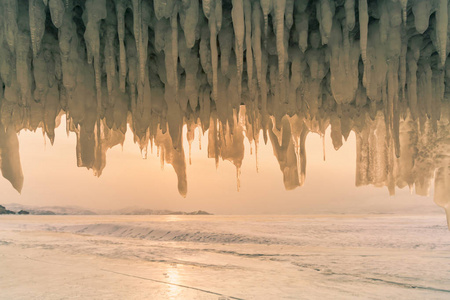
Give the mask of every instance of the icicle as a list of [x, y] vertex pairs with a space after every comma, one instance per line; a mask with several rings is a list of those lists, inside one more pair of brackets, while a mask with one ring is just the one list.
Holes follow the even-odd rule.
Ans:
[[120, 62], [119, 66], [120, 74], [120, 88], [122, 92], [125, 92], [125, 83], [127, 68], [126, 55], [124, 42], [125, 36], [125, 21], [124, 19], [126, 8], [123, 0], [116, 0], [116, 10], [118, 31], [119, 43], [119, 50]]
[[346, 22], [347, 30], [349, 31], [353, 30], [353, 29], [355, 25], [355, 10], [354, 5], [355, 0], [345, 0], [345, 4]]
[[151, 8], [149, 2], [145, 1], [141, 1], [141, 8], [142, 11], [141, 16], [141, 39], [140, 37], [141, 48], [139, 61], [140, 65], [140, 77], [141, 85], [145, 85], [146, 75], [146, 69], [148, 68], [147, 64], [148, 52], [148, 28], [151, 22]]
[[211, 57], [212, 70], [213, 80], [213, 91], [212, 95], [214, 100], [217, 101], [218, 97], [218, 61], [217, 38], [217, 34], [216, 32], [217, 28], [216, 21], [216, 17], [215, 13], [211, 14], [208, 23], [209, 21], [210, 35]]
[[86, 3], [87, 22], [86, 26], [86, 30], [84, 34], [88, 55], [88, 62], [92, 62], [92, 58], [94, 62], [95, 79], [97, 95], [97, 111], [100, 112], [102, 104], [101, 97], [101, 80], [100, 57], [100, 30], [99, 26], [100, 20], [106, 18], [106, 0], [87, 0]]
[[55, 27], [58, 28], [61, 26], [64, 14], [65, 9], [65, 5], [63, 1], [61, 0], [49, 0], [49, 5], [51, 16], [52, 21]]
[[413, 51], [408, 51], [407, 54], [407, 67], [408, 71], [407, 82], [408, 90], [407, 88], [408, 96], [409, 108], [411, 112], [411, 114], [414, 120], [418, 116], [417, 99], [417, 63], [412, 52]]
[[325, 135], [323, 135], [325, 134], [321, 135], [322, 139], [323, 149], [323, 161], [326, 161], [326, 150], [325, 139]]
[[355, 98], [358, 87], [358, 72], [359, 50], [357, 46], [353, 44], [350, 46], [348, 35], [349, 35], [346, 24], [339, 25], [339, 22], [335, 19], [328, 44], [330, 50], [330, 87], [334, 98], [337, 104], [350, 104]]
[[39, 102], [43, 99], [45, 99], [45, 97], [48, 91], [48, 81], [46, 77], [47, 70], [47, 66], [43, 55], [39, 55], [38, 57], [34, 58], [33, 63], [33, 73], [35, 81], [34, 100]]
[[[173, 8], [177, 1], [171, 0], [154, 0], [153, 2], [155, 15], [157, 20], [159, 20], [163, 18], [167, 18], [167, 19], [171, 17], [173, 10]], [[190, 0], [191, 4], [193, 0]], [[134, 1], [136, 0], [131, 0]]]
[[366, 67], [367, 53], [366, 55], [367, 47], [368, 25], [369, 17], [368, 15], [368, 11], [367, 0], [359, 0], [359, 12], [360, 34], [360, 44], [362, 61]]
[[233, 38], [233, 29], [231, 23], [232, 22], [225, 22], [222, 27], [223, 27], [221, 31], [219, 32], [218, 37], [220, 49], [220, 65], [222, 74], [226, 76], [228, 74], [230, 58], [231, 54], [232, 42], [230, 42]]
[[399, 61], [400, 63], [399, 70], [400, 68], [399, 82], [400, 80], [400, 87], [402, 95], [402, 100], [406, 99], [405, 91], [407, 72], [407, 68], [406, 64], [407, 64], [406, 58], [407, 52], [407, 44], [404, 42], [402, 42], [401, 47], [401, 52]]
[[390, 13], [387, 6], [388, 4], [384, 1], [379, 1], [378, 3], [377, 1], [378, 7], [378, 11], [380, 16], [379, 23], [380, 42], [385, 45], [387, 40], [389, 29], [390, 31], [391, 27], [389, 20], [389, 13]]
[[112, 91], [115, 83], [114, 77], [115, 78], [116, 67], [115, 60], [115, 52], [114, 54], [115, 48], [113, 44], [116, 34], [116, 29], [112, 26], [108, 26], [106, 33], [106, 44], [104, 50], [105, 64], [106, 68], [107, 80], [107, 84], [108, 94], [111, 98]]
[[189, 143], [189, 165], [193, 164], [192, 163], [191, 156], [192, 158], [192, 152], [191, 154], [192, 150], [191, 152], [192, 145], [192, 141], [189, 141], [188, 145]]
[[245, 32], [244, 13], [243, 0], [232, 0], [232, 4], [233, 6], [232, 11], [232, 15], [233, 25], [235, 36], [235, 50], [237, 61], [237, 69], [238, 91], [238, 97], [242, 96], [241, 95], [242, 83], [241, 81], [243, 68], [243, 61], [244, 39]]
[[437, 25], [436, 35], [438, 48], [437, 51], [438, 51], [442, 67], [446, 65], [445, 64], [447, 55], [447, 41], [448, 19], [448, 4], [447, 0], [439, 0], [438, 7], [436, 11], [436, 27]]
[[181, 7], [184, 9], [188, 8], [190, 4], [191, 0], [182, 0], [181, 3], [182, 3]]
[[295, 15], [296, 31], [298, 32], [299, 36], [299, 46], [303, 53], [305, 52], [308, 47], [308, 26], [309, 28], [308, 15], [305, 13], [300, 13]]
[[407, 8], [408, 0], [400, 0], [400, 1], [402, 8], [402, 18], [404, 26], [406, 26], [407, 16]]
[[218, 33], [221, 29], [222, 23], [222, 0], [215, 0], [215, 12], [216, 26], [216, 30]]
[[236, 175], [237, 189], [238, 193], [240, 190], [241, 183], [240, 180], [241, 171], [240, 167], [236, 167]]
[[442, 166], [437, 170], [436, 174], [435, 185], [434, 202], [438, 205], [445, 209], [447, 217], [447, 224], [450, 231], [450, 203], [449, 199], [450, 189], [450, 166]]
[[198, 18], [199, 9], [199, 5], [198, 0], [190, 0], [190, 7], [186, 10], [185, 14], [180, 14], [180, 23], [184, 31], [185, 38], [187, 47], [191, 48], [195, 45], [196, 37], [196, 29], [199, 17]]
[[215, 3], [214, 2], [214, 0], [202, 0], [202, 5], [204, 14], [208, 20], [210, 18], [211, 6], [212, 6], [211, 2]]
[[21, 105], [26, 106], [31, 99], [31, 94], [32, 82], [30, 66], [28, 62], [28, 57], [30, 46], [30, 40], [28, 34], [20, 31], [16, 39], [16, 76], [20, 89]]
[[32, 44], [33, 56], [36, 57], [40, 49], [40, 45], [45, 31], [45, 21], [46, 17], [45, 10], [45, 6], [41, 0], [29, 0], [29, 19], [31, 39]]
[[141, 85], [145, 84], [144, 83], [145, 77], [145, 66], [142, 61], [142, 58], [147, 55], [143, 53], [142, 22], [142, 8], [140, 0], [132, 0], [133, 14], [133, 28], [139, 64], [139, 80]]
[[141, 148], [141, 155], [142, 159], [147, 159], [148, 150], [147, 146], [148, 147], [147, 145]]
[[166, 5], [168, 0], [154, 0], [153, 2], [154, 6], [154, 10], [157, 20], [159, 20], [163, 17]]
[[258, 153], [258, 143], [259, 142], [255, 141], [255, 162], [256, 172], [259, 173], [259, 168]]
[[0, 122], [0, 159], [1, 163], [0, 166], [0, 170], [4, 178], [11, 182], [12, 185], [20, 194], [22, 189], [24, 177], [23, 176], [19, 152], [19, 142], [15, 131], [11, 126], [6, 129]]
[[163, 147], [158, 147], [160, 150], [160, 163], [161, 171], [164, 171], [164, 160], [165, 152]]
[[322, 39], [322, 44], [324, 45], [328, 43], [328, 38], [330, 37], [332, 25], [333, 24], [334, 6], [334, 1], [330, 3], [330, 0], [320, 0], [317, 4], [317, 18], [320, 24], [320, 31]]
[[260, 0], [261, 6], [263, 12], [264, 18], [264, 41], [265, 45], [267, 43], [268, 35], [268, 16], [272, 10], [273, 6], [273, 0]]
[[330, 125], [331, 129], [330, 136], [331, 137], [333, 146], [336, 151], [343, 145], [342, 139], [341, 122], [339, 117], [335, 114], [333, 114], [330, 119]]
[[288, 29], [291, 29], [294, 20], [293, 19], [294, 4], [294, 0], [286, 0], [285, 11], [286, 25]]
[[208, 84], [212, 84], [212, 65], [211, 52], [210, 33], [207, 25], [202, 29], [201, 34], [200, 45], [199, 49], [200, 59], [201, 65], [206, 75], [208, 82]]
[[244, 10], [245, 28], [245, 32], [246, 54], [247, 71], [248, 83], [248, 87], [251, 95], [255, 94], [254, 93], [253, 84], [253, 64], [252, 41], [252, 16], [251, 18], [252, 11], [251, 4], [250, 0], [244, 0], [243, 6]]
[[[171, 52], [172, 58], [172, 63], [174, 78], [174, 83], [173, 87], [176, 91], [175, 95], [177, 95], [178, 89], [178, 76], [177, 72], [178, 66], [178, 5], [175, 5], [171, 19], [171, 30], [172, 54]], [[167, 56], [170, 53], [166, 53]]]
[[199, 56], [191, 50], [188, 53], [186, 60], [185, 72], [186, 72], [185, 92], [192, 110], [195, 110], [198, 102], [198, 93], [197, 86], [198, 82], [196, 78], [199, 66]]
[[416, 1], [413, 5], [412, 10], [414, 17], [416, 30], [421, 34], [422, 34], [428, 29], [429, 23], [429, 18], [431, 14], [432, 6], [432, 1]]
[[261, 38], [261, 8], [258, 2], [253, 3], [252, 24], [252, 46], [254, 55], [256, 70], [256, 74], [258, 85], [261, 89], [262, 81], [262, 61]]
[[18, 7], [17, 0], [5, 0], [3, 4], [4, 8], [3, 14], [4, 18], [3, 22], [5, 38], [11, 52], [11, 53], [15, 53], [15, 39], [18, 33], [17, 19], [18, 11]]
[[278, 0], [274, 2], [276, 36], [277, 51], [278, 59], [278, 67], [279, 79], [281, 83], [284, 78], [285, 56], [284, 41], [283, 43], [284, 37], [284, 17], [286, 2], [286, 0]]

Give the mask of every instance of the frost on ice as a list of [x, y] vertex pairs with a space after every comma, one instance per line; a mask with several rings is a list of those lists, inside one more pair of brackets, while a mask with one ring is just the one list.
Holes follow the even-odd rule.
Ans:
[[333, 145], [338, 150], [353, 130], [357, 138], [357, 154], [356, 185], [386, 186], [390, 193], [407, 186], [419, 194], [427, 195], [434, 178], [436, 203], [450, 212], [450, 90], [446, 83], [450, 79], [449, 0], [132, 0], [0, 0], [0, 157], [2, 174], [19, 192], [23, 183], [17, 134], [21, 130], [43, 130], [52, 143], [61, 115], [66, 114], [66, 129], [77, 134], [77, 166], [91, 168], [98, 177], [105, 166], [107, 149], [123, 143], [128, 124], [144, 156], [149, 144], [156, 147], [163, 164], [171, 164], [179, 177], [178, 189], [183, 196], [187, 193], [186, 162], [182, 139], [183, 128], [187, 128], [186, 138], [191, 145], [197, 127], [208, 136], [207, 154], [218, 164], [220, 158], [231, 161], [236, 167], [238, 178], [244, 154], [244, 136], [257, 151], [260, 134], [266, 144], [270, 140], [288, 190], [303, 185], [306, 174], [305, 139], [310, 131], [322, 135], [330, 126]]

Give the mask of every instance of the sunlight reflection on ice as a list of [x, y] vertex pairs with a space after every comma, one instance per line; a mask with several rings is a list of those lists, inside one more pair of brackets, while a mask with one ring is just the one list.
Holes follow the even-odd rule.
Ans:
[[174, 299], [178, 297], [180, 293], [180, 288], [178, 285], [180, 284], [178, 270], [176, 266], [177, 265], [170, 265], [167, 270], [165, 274], [165, 276], [171, 284], [170, 286], [169, 284], [169, 295], [170, 299]]

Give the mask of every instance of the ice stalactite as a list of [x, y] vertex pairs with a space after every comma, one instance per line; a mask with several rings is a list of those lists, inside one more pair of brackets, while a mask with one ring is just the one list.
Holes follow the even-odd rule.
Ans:
[[206, 18], [210, 19], [211, 10], [215, 11], [214, 10], [214, 6], [213, 8], [210, 6], [214, 5], [214, 0], [202, 0], [202, 4], [203, 12]]
[[50, 11], [52, 21], [55, 27], [58, 28], [61, 26], [65, 8], [64, 2], [61, 0], [48, 0], [48, 4]]
[[111, 97], [114, 88], [117, 83], [116, 80], [116, 65], [115, 44], [115, 40], [117, 33], [117, 24], [114, 11], [112, 6], [108, 6], [107, 16], [106, 21], [106, 34], [104, 52], [104, 61], [105, 71], [107, 79], [108, 98], [113, 102], [113, 97]]
[[172, 144], [172, 140], [168, 132], [164, 133], [162, 130], [158, 130], [155, 137], [155, 144], [160, 150], [160, 156], [164, 162], [166, 162], [171, 165], [174, 169], [178, 177], [178, 190], [180, 194], [185, 197], [187, 193], [187, 185], [186, 166], [185, 157], [184, 153], [183, 148], [178, 149], [174, 149]]
[[285, 9], [285, 20], [287, 28], [290, 29], [294, 23], [293, 15], [294, 11], [294, 0], [286, 0]]
[[259, 3], [254, 3], [252, 10], [252, 20], [251, 24], [252, 28], [252, 51], [254, 59], [255, 64], [257, 84], [261, 88], [263, 78], [262, 77], [262, 36], [261, 29], [262, 19], [261, 8]]
[[126, 8], [124, 0], [115, 0], [116, 13], [117, 19], [119, 46], [119, 59], [120, 81], [120, 88], [124, 93], [125, 89], [125, 82], [127, 70], [126, 59], [125, 47], [124, 43], [125, 37], [125, 14]]
[[331, 32], [331, 36], [329, 40], [330, 58], [330, 85], [333, 96], [337, 104], [347, 104], [351, 102], [355, 99], [356, 93], [358, 86], [358, 79], [359, 47], [353, 43], [350, 44], [347, 25], [345, 23], [335, 19], [333, 25]]
[[400, 0], [400, 2], [402, 9], [402, 20], [405, 26], [406, 26], [407, 17], [408, 13], [408, 0]]
[[412, 10], [414, 17], [415, 25], [415, 29], [416, 29], [418, 33], [422, 34], [428, 29], [429, 23], [429, 19], [434, 9], [433, 4], [437, 1], [417, 0], [412, 5]]
[[196, 30], [199, 17], [199, 0], [190, 0], [190, 4], [189, 4], [188, 8], [183, 8], [180, 12], [180, 24], [184, 32], [187, 47], [191, 49], [194, 45], [196, 40]]
[[145, 158], [149, 144], [156, 145], [161, 161], [172, 165], [178, 176], [180, 193], [186, 195], [187, 183], [182, 132], [186, 125], [189, 144], [195, 137], [194, 132], [208, 133], [208, 156], [214, 159], [217, 166], [221, 158], [235, 164], [238, 182], [244, 151], [244, 138], [257, 149], [261, 134], [265, 143], [270, 139], [288, 190], [303, 185], [306, 174], [306, 137], [311, 131], [322, 136], [330, 126], [333, 146], [338, 149], [353, 130], [357, 138], [356, 185], [386, 186], [390, 193], [407, 186], [418, 194], [427, 194], [436, 170], [435, 201], [449, 211], [448, 196], [449, 176], [448, 147], [450, 91], [446, 84], [450, 79], [449, 42], [449, 5], [447, 0], [285, 0], [281, 1], [269, 0], [114, 0], [38, 1], [0, 0], [0, 142], [3, 175], [20, 191], [22, 178], [15, 134], [23, 129], [34, 130], [41, 128], [53, 143], [55, 129], [62, 114], [66, 114], [68, 130], [77, 133], [77, 163], [100, 175], [105, 166], [107, 149], [123, 142], [128, 124]]
[[45, 30], [45, 18], [46, 20], [45, 6], [43, 2], [39, 0], [29, 0], [29, 16], [30, 32], [33, 54], [35, 58], [40, 50], [40, 46]]
[[345, 0], [345, 4], [344, 6], [345, 10], [346, 26], [348, 31], [354, 30], [353, 29], [355, 25], [355, 0]]
[[212, 74], [213, 78], [212, 81], [212, 87], [213, 91], [212, 96], [212, 100], [216, 100], [218, 96], [218, 58], [217, 35], [217, 23], [214, 4], [215, 4], [214, 0], [211, 5], [212, 5], [215, 13], [210, 14], [209, 19], [210, 42], [211, 48], [211, 52]]
[[440, 60], [442, 65], [445, 65], [447, 54], [447, 45], [448, 33], [447, 35], [448, 27], [448, 0], [440, 0], [436, 12], [436, 30], [437, 50], [439, 54]]
[[333, 22], [334, 11], [335, 9], [335, 5], [334, 1], [330, 0], [321, 0], [317, 2], [317, 19], [320, 25], [319, 27], [320, 29], [322, 44], [327, 44], [330, 36]]
[[264, 20], [264, 43], [267, 48], [267, 42], [269, 26], [269, 15], [273, 8], [273, 0], [261, 0], [260, 2]]
[[364, 64], [366, 63], [367, 55], [367, 49], [368, 27], [369, 18], [368, 13], [368, 7], [367, 0], [359, 0], [359, 12], [360, 36], [360, 40], [361, 58]]
[[4, 38], [11, 52], [14, 52], [15, 48], [15, 40], [18, 33], [17, 19], [18, 9], [18, 4], [16, 0], [9, 0], [7, 1], [2, 2], [3, 17], [2, 15], [3, 23], [4, 33]]
[[285, 60], [284, 36], [284, 17], [286, 5], [286, 0], [278, 0], [273, 2], [274, 7], [275, 23], [274, 27], [276, 36], [276, 43], [278, 62], [278, 73], [281, 87], [284, 91], [282, 84], [284, 78]]
[[[101, 109], [102, 91], [101, 93], [101, 80], [100, 43], [100, 21], [106, 18], [106, 0], [101, 0], [97, 1], [91, 0], [87, 0], [85, 13], [83, 16], [84, 22], [86, 26], [86, 30], [84, 34], [84, 38], [86, 42], [87, 59], [89, 64], [93, 62], [94, 66], [97, 97], [97, 109], [99, 113]], [[52, 2], [60, 2], [60, 0], [50, 0], [50, 11]], [[57, 28], [62, 24], [58, 21], [58, 25], [54, 24]], [[59, 14], [60, 10], [56, 10], [55, 14]], [[62, 8], [62, 12], [64, 12], [64, 8]]]
[[448, 227], [450, 228], [450, 203], [449, 199], [450, 187], [449, 183], [450, 181], [450, 167], [447, 161], [447, 165], [441, 167], [436, 171], [434, 199], [435, 203], [445, 209], [447, 216]]
[[238, 97], [240, 97], [242, 88], [241, 82], [242, 78], [243, 67], [244, 43], [245, 30], [244, 15], [244, 11], [243, 0], [233, 0], [232, 5], [233, 3], [232, 14], [232, 20], [233, 28], [235, 36], [235, 44], [234, 49], [235, 47], [236, 63], [237, 70], [238, 90]]
[[13, 187], [19, 192], [21, 192], [23, 185], [24, 178], [22, 173], [22, 169], [20, 161], [19, 150], [19, 143], [16, 132], [13, 128], [6, 129], [0, 124], [0, 169], [2, 173], [3, 177], [10, 181]]
[[254, 96], [253, 85], [253, 60], [254, 62], [252, 47], [252, 19], [251, 15], [252, 15], [251, 0], [244, 0], [244, 8], [245, 30], [245, 38], [246, 54], [247, 74], [248, 90], [249, 88], [250, 95]]

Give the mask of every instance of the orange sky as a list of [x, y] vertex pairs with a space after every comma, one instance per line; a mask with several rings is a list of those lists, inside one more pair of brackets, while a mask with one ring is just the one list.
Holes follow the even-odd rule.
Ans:
[[[87, 208], [102, 209], [116, 209], [131, 206], [136, 206], [154, 209], [164, 209], [189, 211], [201, 209], [220, 214], [272, 214], [332, 213], [405, 212], [440, 211], [430, 197], [411, 196], [408, 190], [397, 190], [397, 196], [389, 197], [387, 189], [383, 188], [365, 187], [356, 188], [354, 184], [355, 170], [355, 138], [353, 132], [339, 152], [333, 149], [328, 130], [326, 136], [326, 161], [323, 162], [322, 141], [319, 135], [309, 134], [307, 141], [307, 176], [305, 185], [292, 191], [285, 191], [280, 170], [270, 144], [266, 145], [260, 144], [258, 156], [260, 173], [256, 172], [255, 155], [250, 155], [250, 145], [246, 143], [246, 152], [242, 167], [240, 193], [236, 189], [236, 169], [229, 161], [221, 161], [216, 171], [214, 159], [208, 159], [206, 151], [207, 133], [202, 139], [203, 150], [198, 150], [198, 138], [192, 144], [192, 165], [188, 165], [187, 171], [188, 183], [188, 193], [186, 198], [181, 197], [177, 190], [177, 177], [171, 166], [167, 164], [162, 171], [160, 161], [156, 154], [156, 149], [145, 161], [141, 157], [138, 146], [133, 144], [132, 133], [128, 131], [123, 150], [119, 145], [108, 151], [106, 168], [100, 178], [93, 176], [92, 172], [84, 168], [77, 168], [75, 150], [76, 141], [75, 134], [66, 137], [63, 119], [62, 124], [56, 131], [55, 145], [51, 146], [47, 138], [46, 144], [41, 133], [21, 132], [19, 137], [21, 158], [25, 179], [22, 194], [18, 194], [6, 180], [0, 178], [0, 203], [19, 203], [29, 205], [75, 205]], [[185, 140], [186, 157], [188, 162], [188, 144]]]

